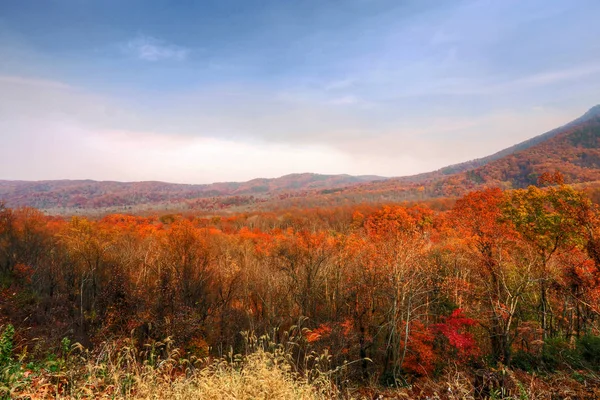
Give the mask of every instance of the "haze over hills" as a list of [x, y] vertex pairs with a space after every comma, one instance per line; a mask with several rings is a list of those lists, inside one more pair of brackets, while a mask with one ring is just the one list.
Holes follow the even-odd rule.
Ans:
[[558, 171], [562, 173], [568, 183], [592, 182], [600, 180], [600, 104], [592, 108], [582, 116], [560, 127], [483, 158], [450, 166], [428, 173], [406, 177], [394, 178], [366, 185], [360, 185], [350, 190], [378, 191], [385, 190], [403, 190], [405, 199], [412, 199], [411, 194], [414, 189], [418, 189], [420, 197], [458, 196], [469, 190], [484, 186], [498, 186], [504, 188], [521, 188], [536, 183], [541, 173]]
[[504, 188], [516, 188], [534, 184], [541, 173], [560, 171], [569, 183], [600, 181], [600, 105], [592, 108], [581, 117], [560, 127], [486, 157], [446, 167], [436, 171], [407, 177], [387, 178], [375, 176], [325, 175], [308, 173], [288, 175], [273, 179], [255, 179], [245, 182], [226, 182], [203, 185], [175, 184], [160, 182], [124, 182], [81, 180], [33, 181], [0, 181], [0, 197], [9, 207], [30, 206], [54, 212], [60, 209], [71, 211], [101, 209], [112, 210], [142, 206], [164, 209], [180, 207], [207, 210], [242, 207], [294, 204], [304, 203], [318, 205], [365, 201], [398, 201], [459, 196], [470, 190], [488, 186], [498, 186]]
[[223, 182], [199, 185], [166, 183], [153, 181], [137, 182], [126, 182], [83, 180], [19, 181], [0, 181], [0, 197], [9, 207], [30, 206], [46, 210], [59, 208], [86, 209], [136, 206], [141, 204], [162, 206], [194, 199], [219, 198], [229, 197], [225, 205], [240, 205], [256, 201], [256, 199], [292, 191], [324, 190], [366, 182], [387, 179], [377, 176], [326, 175], [308, 173], [292, 174], [272, 179], [259, 178], [244, 182]]
[[574, 128], [582, 124], [600, 117], [600, 105], [596, 105], [589, 110], [582, 116], [564, 125], [542, 134], [509, 147], [501, 150], [489, 156], [460, 163], [447, 166], [435, 171], [409, 176], [397, 178], [402, 180], [409, 181], [420, 182], [468, 171], [481, 167], [494, 161], [510, 155], [530, 148], [538, 144], [551, 139], [560, 134], [565, 132], [570, 128]]

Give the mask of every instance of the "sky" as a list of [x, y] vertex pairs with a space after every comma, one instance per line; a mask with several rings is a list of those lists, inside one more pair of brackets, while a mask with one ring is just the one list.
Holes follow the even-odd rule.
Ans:
[[334, 174], [401, 176], [434, 170], [450, 164], [480, 158], [569, 122], [600, 102], [600, 2], [596, 0], [210, 0], [0, 0], [0, 180], [87, 179], [129, 181], [152, 180], [186, 183], [238, 181], [303, 172]]

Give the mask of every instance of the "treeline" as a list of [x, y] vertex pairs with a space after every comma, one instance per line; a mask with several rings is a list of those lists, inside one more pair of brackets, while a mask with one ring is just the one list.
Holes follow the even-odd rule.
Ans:
[[[69, 220], [46, 216], [33, 208], [0, 209], [0, 326], [15, 325], [18, 345], [28, 345], [30, 356], [41, 356], [66, 337], [87, 347], [131, 337], [139, 346], [171, 336], [184, 353], [199, 356], [219, 356], [243, 346], [241, 331], [272, 334], [277, 327], [280, 333], [301, 322], [305, 339], [313, 348], [328, 349], [335, 365], [354, 362], [347, 367], [353, 380], [377, 379], [385, 383], [403, 382], [415, 376], [430, 376], [456, 361], [474, 367], [500, 363], [526, 369], [552, 369], [571, 363], [597, 369], [600, 358], [600, 230], [598, 209], [583, 193], [563, 184], [543, 188], [538, 187], [504, 192], [497, 188], [473, 192], [459, 199], [450, 211], [436, 211], [424, 206], [369, 206], [236, 215], [232, 217], [207, 217], [172, 215], [152, 218], [113, 214], [98, 220], [75, 217]], [[550, 183], [560, 183], [557, 177], [548, 176]]]

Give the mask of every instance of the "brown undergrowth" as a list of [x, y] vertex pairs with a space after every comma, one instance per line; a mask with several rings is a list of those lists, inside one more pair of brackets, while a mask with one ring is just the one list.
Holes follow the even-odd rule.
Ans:
[[491, 399], [553, 400], [564, 399], [579, 400], [600, 398], [600, 378], [590, 371], [564, 371], [543, 375], [504, 368], [488, 368], [474, 371], [455, 366], [449, 368], [437, 378], [419, 378], [402, 388], [383, 388], [375, 384], [353, 387], [345, 386], [339, 377], [344, 374], [340, 369], [328, 370], [328, 354], [309, 354], [301, 362], [294, 350], [295, 345], [293, 338], [286, 344], [277, 344], [264, 337], [258, 339], [250, 336], [246, 354], [229, 354], [219, 359], [184, 357], [169, 339], [138, 349], [129, 341], [106, 344], [93, 353], [76, 344], [64, 355], [53, 361], [46, 361], [43, 367], [15, 362], [16, 367], [10, 371], [4, 370], [5, 386], [1, 388], [3, 398], [18, 399], [272, 399]]
[[233, 399], [325, 399], [343, 397], [334, 383], [333, 375], [341, 372], [341, 367], [330, 371], [329, 366], [331, 356], [326, 353], [306, 353], [299, 357], [297, 349], [302, 330], [294, 328], [283, 335], [283, 340], [277, 344], [267, 336], [258, 337], [245, 333], [246, 350], [243, 355], [230, 353], [220, 358], [198, 357], [185, 353], [174, 347], [171, 339], [146, 345], [140, 349], [132, 339], [104, 344], [94, 351], [90, 351], [77, 344], [71, 346], [67, 341], [62, 344], [66, 347], [60, 356], [49, 358], [43, 361], [26, 363], [27, 356], [25, 348], [19, 357], [8, 359], [3, 368], [0, 390], [0, 398], [5, 399]]

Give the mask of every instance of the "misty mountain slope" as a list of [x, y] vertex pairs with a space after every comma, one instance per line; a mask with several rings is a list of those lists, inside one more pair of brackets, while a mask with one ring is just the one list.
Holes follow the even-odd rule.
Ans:
[[589, 110], [582, 116], [562, 126], [509, 147], [501, 150], [489, 156], [460, 163], [447, 166], [435, 171], [404, 177], [396, 178], [407, 182], [421, 182], [469, 171], [486, 165], [492, 162], [530, 148], [571, 130], [576, 127], [589, 121], [592, 122], [600, 116], [600, 105], [596, 105]]
[[227, 182], [204, 185], [175, 184], [160, 182], [100, 182], [88, 180], [70, 181], [0, 181], [0, 200], [10, 207], [29, 206], [55, 211], [62, 208], [92, 210], [150, 205], [158, 209], [166, 209], [171, 205], [198, 210], [216, 210], [236, 207], [245, 209], [296, 206], [325, 206], [368, 202], [397, 201], [459, 196], [470, 190], [486, 187], [519, 188], [534, 184], [542, 173], [560, 171], [568, 183], [600, 182], [600, 106], [595, 106], [581, 117], [563, 126], [483, 158], [414, 176], [395, 178], [372, 176], [293, 174], [273, 179], [255, 179], [245, 182]]
[[430, 198], [459, 196], [468, 191], [484, 187], [497, 186], [507, 189], [524, 187], [536, 183], [539, 176], [545, 172], [561, 171], [567, 183], [579, 183], [600, 181], [600, 106], [595, 106], [581, 117], [561, 127], [505, 149], [487, 157], [451, 166], [432, 172], [407, 177], [393, 178], [381, 181], [357, 185], [335, 194], [352, 202], [364, 199], [371, 201], [391, 201], [420, 200]]
[[111, 207], [132, 206], [143, 204], [153, 204], [176, 203], [191, 199], [234, 196], [243, 196], [247, 202], [259, 196], [271, 196], [281, 192], [320, 189], [329, 189], [382, 179], [384, 178], [376, 176], [326, 175], [306, 173], [304, 174], [292, 174], [272, 179], [256, 179], [246, 182], [225, 182], [202, 185], [178, 184], [151, 181], [137, 182], [125, 182], [81, 180], [25, 181], [0, 181], [0, 201], [4, 201], [8, 207], [28, 206], [44, 209], [69, 208], [87, 209]]
[[600, 116], [600, 104], [591, 109], [582, 116], [571, 122], [565, 125], [512, 146], [486, 157], [466, 162], [445, 167], [439, 170], [442, 173], [446, 175], [462, 172], [482, 166], [494, 161], [510, 155], [527, 149], [563, 133], [571, 128]]
[[523, 187], [536, 183], [540, 174], [547, 172], [560, 171], [569, 183], [576, 183], [600, 180], [600, 107], [596, 106], [582, 117], [560, 128], [534, 138], [505, 150], [489, 157], [484, 165], [462, 173], [465, 179], [476, 184], [482, 183], [506, 185], [513, 187]]

